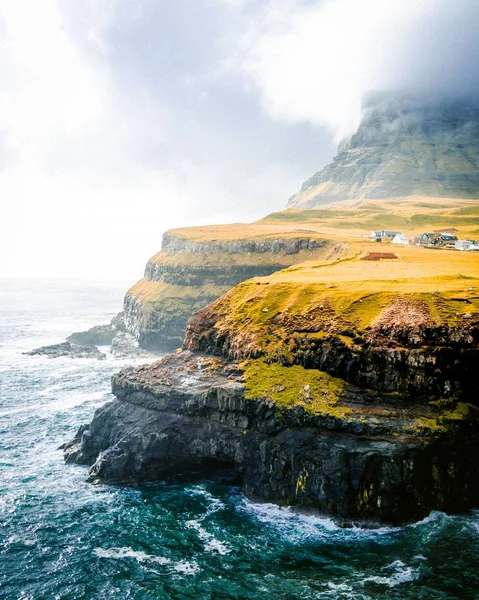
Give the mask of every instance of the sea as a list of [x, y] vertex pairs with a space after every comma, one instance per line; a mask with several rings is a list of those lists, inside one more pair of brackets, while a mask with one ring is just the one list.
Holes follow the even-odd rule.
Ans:
[[111, 399], [110, 377], [132, 360], [56, 359], [23, 354], [30, 349], [64, 340], [69, 333], [107, 322], [120, 310], [126, 284], [44, 281], [0, 281], [0, 599], [5, 600], [117, 600], [129, 599], [260, 600], [479, 599], [479, 511], [453, 516], [434, 511], [422, 521], [403, 527], [384, 527], [379, 529], [341, 528], [330, 518], [298, 514], [286, 508], [250, 502], [237, 487], [206, 480], [183, 484], [156, 483], [137, 487], [94, 485], [86, 482], [87, 467], [64, 464], [59, 446], [73, 436], [79, 425], [90, 421], [95, 410]]

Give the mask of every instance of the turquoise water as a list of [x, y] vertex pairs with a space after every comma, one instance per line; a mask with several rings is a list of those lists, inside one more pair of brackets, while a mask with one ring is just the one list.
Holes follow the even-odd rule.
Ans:
[[110, 358], [106, 361], [59, 359], [23, 356], [22, 352], [43, 344], [62, 341], [70, 332], [108, 321], [119, 309], [125, 285], [102, 285], [0, 282], [0, 598], [7, 600], [76, 599], [263, 599], [267, 600], [352, 599], [479, 599], [479, 511], [454, 517], [435, 512], [421, 523], [401, 528], [385, 528], [375, 531], [338, 529], [331, 520], [298, 515], [275, 506], [250, 503], [237, 489], [211, 482], [178, 485], [159, 484], [138, 488], [95, 486], [85, 483], [86, 468], [64, 464], [58, 446], [72, 436], [79, 424], [89, 421], [95, 409], [109, 399], [109, 377], [127, 362]]

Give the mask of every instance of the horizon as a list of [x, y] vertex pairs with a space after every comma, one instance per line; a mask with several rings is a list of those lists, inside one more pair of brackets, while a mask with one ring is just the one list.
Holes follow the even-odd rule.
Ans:
[[149, 0], [138, 6], [119, 0], [103, 4], [93, 0], [79, 5], [71, 0], [48, 0], [40, 5], [30, 0], [1, 0], [0, 5], [1, 64], [0, 183], [4, 207], [4, 229], [0, 244], [0, 277], [21, 278], [27, 277], [137, 281], [147, 260], [160, 249], [162, 233], [175, 227], [253, 221], [283, 208], [304, 181], [333, 158], [340, 138], [353, 132], [360, 119], [361, 99], [367, 90], [411, 89], [431, 94], [477, 94], [478, 51], [474, 27], [479, 9], [471, 0], [452, 8], [445, 0], [413, 2], [367, 0], [359, 5], [351, 0], [325, 0], [319, 1], [181, 0], [173, 6]]

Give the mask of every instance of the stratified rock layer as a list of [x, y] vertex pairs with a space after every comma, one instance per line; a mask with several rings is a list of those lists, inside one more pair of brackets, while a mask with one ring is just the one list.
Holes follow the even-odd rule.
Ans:
[[[224, 240], [214, 241], [215, 229], [221, 232], [221, 227], [211, 229], [212, 241], [195, 241], [169, 231], [163, 236], [162, 251], [150, 259], [146, 267], [144, 277], [126, 293], [124, 304], [124, 320], [127, 331], [135, 337], [142, 348], [163, 351], [171, 351], [181, 346], [189, 317], [198, 310], [208, 305], [237, 284], [255, 276], [265, 276], [296, 263], [325, 254], [332, 245], [320, 239], [312, 239], [289, 232], [290, 238]], [[265, 233], [271, 231], [265, 226]], [[192, 227], [187, 233], [195, 231]]]
[[333, 161], [306, 181], [299, 192], [289, 200], [288, 208], [311, 208], [321, 204], [350, 199], [370, 199], [421, 196], [461, 198], [479, 198], [479, 103], [471, 99], [441, 98], [419, 95], [377, 93], [368, 95], [364, 102], [363, 119], [356, 133], [347, 141], [342, 143]]
[[316, 510], [344, 521], [402, 523], [423, 517], [432, 509], [451, 511], [463, 510], [476, 505], [479, 499], [479, 451], [471, 420], [451, 423], [446, 433], [434, 435], [417, 425], [418, 419], [434, 410], [427, 406], [415, 406], [389, 411], [389, 418], [377, 418], [386, 411], [382, 400], [357, 387], [345, 387], [339, 404], [349, 413], [340, 418], [327, 411], [312, 412], [301, 406], [280, 409], [270, 398], [249, 399], [240, 371], [224, 360], [183, 352], [148, 366], [126, 369], [113, 378], [113, 391], [117, 399], [97, 410], [91, 425], [82, 427], [65, 449], [66, 461], [90, 465], [90, 480], [114, 483], [133, 483], [180, 477], [192, 478], [230, 469], [241, 482], [245, 493], [252, 498]]

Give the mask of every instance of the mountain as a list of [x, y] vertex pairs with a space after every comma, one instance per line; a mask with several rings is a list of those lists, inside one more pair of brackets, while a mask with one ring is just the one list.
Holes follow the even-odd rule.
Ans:
[[461, 252], [449, 247], [397, 245], [387, 238], [379, 244], [369, 236], [374, 229], [398, 229], [409, 237], [426, 232], [451, 230], [461, 239], [479, 239], [479, 110], [472, 101], [375, 94], [366, 99], [363, 122], [332, 163], [308, 181], [287, 210], [269, 215], [255, 223], [183, 228], [165, 233], [161, 250], [149, 260], [143, 278], [126, 293], [123, 317], [115, 319], [144, 347], [164, 351], [178, 348], [155, 363], [126, 368], [112, 379], [113, 400], [103, 405], [64, 447], [66, 461], [90, 466], [89, 481], [128, 484], [215, 476], [240, 484], [247, 497], [333, 516], [343, 524], [402, 524], [426, 517], [433, 510], [456, 512], [479, 507], [479, 382], [476, 371], [479, 358], [479, 252]]
[[337, 154], [331, 162], [305, 182], [299, 192], [290, 198], [287, 208], [310, 208], [327, 203], [350, 199], [379, 199], [415, 196], [471, 198], [479, 198], [479, 102], [471, 98], [441, 98], [424, 95], [383, 93], [376, 92], [367, 95], [363, 102], [363, 117], [358, 129], [349, 140], [341, 142]]

